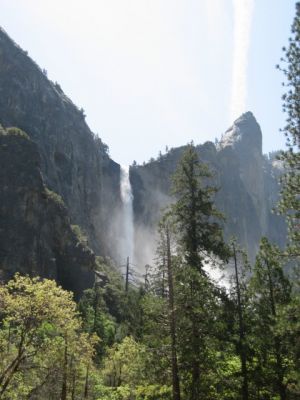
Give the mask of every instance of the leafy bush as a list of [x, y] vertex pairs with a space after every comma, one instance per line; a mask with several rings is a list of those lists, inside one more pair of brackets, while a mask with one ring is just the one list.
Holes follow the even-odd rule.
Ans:
[[79, 225], [71, 225], [71, 228], [73, 232], [76, 236], [79, 242], [86, 244], [87, 244], [88, 240], [87, 235], [84, 233], [83, 232]]
[[134, 400], [135, 398], [129, 387], [127, 385], [118, 387], [117, 388], [104, 386], [103, 384], [100, 384], [95, 387], [96, 396], [97, 400]]
[[170, 386], [166, 386], [166, 385], [162, 386], [158, 385], [150, 385], [146, 386], [141, 386], [137, 387], [136, 392], [135, 390], [136, 396], [135, 400], [171, 400], [172, 398], [172, 390]]
[[45, 188], [45, 193], [48, 199], [52, 200], [53, 201], [57, 204], [64, 207], [65, 205], [65, 204], [61, 196], [55, 192], [47, 188]]
[[18, 128], [14, 127], [10, 127], [6, 129], [3, 129], [1, 126], [0, 129], [0, 134], [10, 136], [16, 136], [24, 138], [28, 140], [30, 140], [30, 138], [27, 133]]
[[[48, 399], [49, 390], [57, 399], [64, 385], [72, 387], [78, 394], [82, 398], [87, 371], [93, 367], [92, 359], [94, 355], [94, 347], [98, 340], [96, 336], [81, 332], [82, 322], [78, 315], [72, 293], [64, 290], [53, 281], [46, 279], [23, 277], [16, 273], [14, 278], [5, 285], [0, 284], [1, 323], [0, 328], [0, 398], [6, 400], [23, 400], [31, 398]], [[76, 382], [73, 380], [72, 376], [76, 376]]]

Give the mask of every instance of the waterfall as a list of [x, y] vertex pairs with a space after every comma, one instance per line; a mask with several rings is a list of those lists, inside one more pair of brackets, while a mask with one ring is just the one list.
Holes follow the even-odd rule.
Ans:
[[128, 257], [132, 260], [134, 253], [134, 232], [133, 209], [133, 196], [129, 176], [129, 166], [122, 166], [121, 169], [120, 186], [122, 205], [122, 222], [123, 240], [121, 241], [121, 245], [120, 254], [123, 260]]

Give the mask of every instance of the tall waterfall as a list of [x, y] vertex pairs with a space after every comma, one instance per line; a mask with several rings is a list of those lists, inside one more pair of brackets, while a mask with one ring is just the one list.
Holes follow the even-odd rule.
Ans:
[[134, 232], [133, 209], [133, 196], [129, 176], [129, 166], [121, 166], [121, 178], [120, 185], [122, 204], [122, 221], [123, 239], [121, 245], [120, 253], [123, 260], [128, 256], [132, 262], [132, 260], [134, 253]]

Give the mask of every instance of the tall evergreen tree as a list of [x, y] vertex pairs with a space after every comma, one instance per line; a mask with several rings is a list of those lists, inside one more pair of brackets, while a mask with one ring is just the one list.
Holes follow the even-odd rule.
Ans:
[[242, 387], [241, 394], [243, 400], [249, 400], [249, 373], [248, 368], [247, 337], [245, 317], [248, 300], [248, 293], [247, 274], [250, 268], [245, 252], [241, 250], [234, 239], [230, 242], [230, 247], [232, 254], [234, 271], [233, 274], [233, 280], [231, 298], [233, 299], [237, 316], [238, 334], [238, 338], [236, 344], [237, 353], [240, 358], [241, 365]]
[[275, 246], [271, 245], [266, 238], [262, 238], [259, 252], [257, 256], [252, 280], [253, 290], [253, 302], [257, 317], [255, 327], [256, 331], [255, 338], [259, 363], [259, 367], [264, 379], [263, 384], [266, 390], [278, 396], [282, 400], [287, 400], [287, 391], [286, 378], [288, 371], [288, 364], [285, 360], [286, 349], [283, 337], [278, 332], [278, 320], [279, 310], [290, 302], [291, 298], [291, 285], [288, 279], [285, 275], [280, 261], [281, 259], [280, 250]]
[[299, 317], [300, 313], [300, 279], [294, 276], [293, 284], [293, 288], [291, 301], [279, 310], [278, 315], [278, 323], [277, 330], [279, 335], [284, 338], [285, 344], [285, 357], [288, 361], [289, 367], [286, 376], [287, 391], [290, 399], [296, 399], [300, 398], [300, 321]]
[[173, 194], [177, 197], [172, 209], [175, 220], [183, 262], [177, 278], [178, 291], [177, 306], [181, 311], [179, 339], [184, 353], [183, 361], [186, 369], [191, 375], [188, 397], [191, 400], [197, 400], [204, 398], [202, 373], [201, 368], [208, 359], [207, 336], [209, 329], [207, 324], [213, 324], [212, 317], [216, 303], [215, 298], [214, 287], [205, 273], [204, 266], [207, 257], [219, 257], [224, 259], [227, 254], [227, 249], [223, 241], [221, 228], [218, 222], [222, 219], [222, 214], [215, 208], [212, 197], [216, 193], [216, 188], [208, 185], [207, 179], [212, 177], [207, 166], [200, 162], [194, 144], [189, 144], [186, 149], [174, 175]]
[[286, 126], [282, 129], [287, 138], [287, 142], [288, 150], [281, 153], [281, 158], [284, 163], [286, 171], [282, 178], [283, 187], [281, 193], [281, 200], [279, 204], [279, 208], [280, 212], [286, 215], [289, 226], [289, 253], [294, 256], [300, 256], [300, 152], [299, 154], [300, 146], [300, 3], [296, 2], [296, 14], [292, 26], [292, 35], [290, 39], [288, 48], [283, 48], [284, 56], [281, 60], [283, 65], [277, 67], [284, 73], [285, 79], [283, 85], [287, 88], [287, 92], [283, 96], [283, 110], [287, 115]]
[[[174, 257], [172, 254], [172, 224], [170, 215], [166, 214], [163, 218], [159, 226], [160, 241], [159, 252], [160, 257], [163, 261], [165, 269], [165, 273], [167, 276], [167, 284], [168, 310], [168, 318], [171, 343], [171, 357], [172, 379], [173, 400], [180, 400], [181, 397], [180, 392], [180, 385], [178, 365], [177, 354], [177, 342], [176, 319], [174, 284]], [[164, 281], [164, 276], [162, 278]]]
[[173, 207], [173, 211], [180, 238], [180, 242], [186, 263], [192, 267], [203, 273], [204, 261], [208, 255], [212, 254], [224, 259], [228, 256], [228, 250], [223, 241], [222, 229], [220, 225], [224, 218], [222, 214], [216, 208], [213, 201], [213, 196], [218, 191], [216, 187], [208, 185], [208, 179], [212, 178], [212, 174], [206, 164], [200, 162], [194, 145], [191, 143], [187, 147], [178, 166], [173, 178], [173, 182], [172, 193], [176, 196], [176, 201]]

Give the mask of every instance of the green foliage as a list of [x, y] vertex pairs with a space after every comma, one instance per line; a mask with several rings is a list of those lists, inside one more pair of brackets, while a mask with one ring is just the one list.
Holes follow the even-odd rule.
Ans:
[[149, 381], [158, 384], [171, 383], [170, 354], [170, 337], [168, 321], [168, 308], [166, 299], [149, 292], [142, 300], [143, 318], [143, 333], [142, 342], [147, 346], [148, 352], [151, 356], [147, 360], [147, 376]]
[[128, 386], [123, 386], [114, 388], [106, 386], [103, 383], [101, 384], [96, 385], [95, 395], [97, 400], [131, 400], [133, 399], [132, 394]]
[[289, 302], [291, 294], [291, 284], [284, 273], [281, 260], [282, 258], [280, 250], [277, 246], [271, 244], [265, 236], [261, 240], [259, 252], [258, 252], [254, 269], [254, 274], [252, 279], [252, 283], [255, 287], [256, 293], [259, 293], [259, 301], [266, 309], [268, 314], [276, 314], [276, 304], [286, 304]]
[[122, 277], [110, 260], [105, 260], [100, 257], [96, 257], [96, 270], [103, 277], [103, 281], [95, 283], [94, 287], [85, 291], [79, 303], [79, 310], [84, 322], [84, 329], [88, 332], [97, 334], [102, 340], [96, 345], [97, 357], [97, 362], [101, 363], [104, 357], [115, 342], [121, 342], [126, 336], [131, 335], [137, 338], [141, 335], [142, 323], [141, 318], [142, 308], [141, 310], [140, 300], [142, 296], [142, 292], [129, 288], [127, 294], [124, 290], [124, 283]]
[[104, 367], [102, 373], [105, 382], [108, 386], [115, 387], [126, 385], [128, 385], [133, 388], [143, 381], [145, 374], [147, 352], [145, 346], [135, 341], [132, 337], [129, 336], [124, 338], [122, 342], [114, 344], [112, 348], [109, 351], [104, 363]]
[[278, 66], [284, 74], [286, 80], [283, 85], [287, 88], [287, 92], [283, 96], [283, 110], [287, 115], [286, 125], [283, 129], [285, 136], [286, 134], [288, 150], [281, 154], [280, 159], [284, 161], [285, 171], [281, 179], [283, 187], [281, 193], [281, 199], [278, 208], [281, 213], [287, 216], [289, 231], [289, 244], [288, 251], [291, 256], [300, 256], [300, 200], [299, 196], [300, 190], [300, 133], [299, 129], [300, 111], [299, 105], [300, 103], [300, 62], [300, 3], [296, 2], [296, 15], [292, 27], [292, 35], [290, 39], [288, 48], [283, 48], [284, 54], [284, 58], [281, 59], [282, 63], [281, 67]]
[[171, 400], [172, 390], [171, 392], [171, 387], [164, 385], [150, 385], [146, 386], [138, 386], [135, 392], [136, 396], [136, 400]]
[[84, 330], [90, 333], [95, 333], [101, 340], [96, 344], [96, 349], [98, 361], [102, 359], [105, 354], [108, 347], [113, 345], [115, 338], [117, 326], [114, 319], [107, 311], [100, 288], [95, 288], [86, 290], [79, 303], [78, 308], [82, 317]]
[[238, 245], [236, 239], [232, 238], [230, 242], [230, 248], [232, 253], [233, 267], [233, 273], [231, 277], [231, 286], [229, 294], [233, 309], [233, 319], [231, 327], [231, 341], [235, 348], [235, 352], [238, 357], [240, 362], [239, 373], [241, 377], [240, 388], [241, 396], [243, 400], [248, 400], [251, 390], [249, 383], [249, 378], [251, 355], [250, 337], [251, 327], [253, 320], [251, 313], [249, 312], [250, 304], [249, 278], [250, 268], [246, 254]]
[[10, 281], [5, 285], [0, 286], [1, 322], [0, 339], [0, 398], [7, 399], [26, 399], [36, 396], [43, 399], [49, 389], [55, 395], [63, 392], [63, 385], [66, 389], [66, 393], [70, 391], [82, 393], [87, 366], [91, 365], [94, 352], [93, 347], [97, 339], [81, 332], [81, 322], [76, 311], [76, 307], [71, 294], [58, 287], [54, 281], [16, 275], [14, 279]]
[[51, 190], [46, 187], [45, 187], [44, 191], [47, 198], [49, 199], [61, 207], [65, 207], [65, 204], [61, 196], [55, 192]]
[[133, 390], [130, 389], [128, 385], [121, 386], [114, 388], [108, 387], [102, 384], [98, 384], [96, 388], [96, 395], [98, 400], [171, 400], [171, 388], [165, 385], [155, 385], [137, 386], [137, 388]]
[[277, 247], [270, 244], [266, 238], [262, 238], [259, 252], [256, 259], [253, 276], [251, 280], [252, 296], [252, 311], [254, 315], [253, 326], [253, 338], [256, 363], [254, 370], [254, 375], [256, 379], [256, 384], [259, 384], [260, 389], [278, 396], [283, 400], [288, 394], [288, 390], [287, 385], [288, 377], [295, 367], [292, 356], [289, 352], [289, 344], [287, 340], [285, 331], [280, 331], [281, 320], [280, 313], [291, 303], [292, 295], [292, 289], [290, 281], [284, 273], [282, 263], [282, 257], [280, 251]]
[[215, 262], [216, 258], [224, 259], [228, 256], [228, 251], [222, 236], [222, 230], [218, 222], [222, 221], [223, 215], [215, 208], [212, 196], [216, 193], [216, 188], [208, 185], [208, 180], [212, 175], [206, 165], [200, 162], [194, 145], [190, 143], [184, 153], [175, 173], [174, 178], [173, 192], [176, 197], [176, 201], [172, 208], [181, 259], [178, 263], [174, 273], [175, 308], [177, 312], [177, 337], [179, 352], [179, 361], [182, 366], [181, 373], [183, 385], [183, 393], [186, 393], [188, 399], [197, 400], [202, 394], [213, 399], [213, 388], [214, 375], [210, 372], [216, 368], [215, 350], [217, 343], [214, 336], [219, 325], [215, 323], [219, 310], [220, 300], [218, 290], [204, 271], [204, 266], [209, 256], [211, 264]]
[[75, 234], [79, 242], [86, 244], [88, 243], [88, 239], [86, 233], [85, 235], [79, 225], [71, 225], [72, 232]]
[[287, 373], [286, 381], [288, 386], [288, 391], [292, 399], [297, 399], [300, 395], [300, 321], [299, 317], [300, 313], [300, 299], [299, 292], [294, 292], [292, 296], [291, 302], [280, 308], [278, 312], [278, 318], [276, 330], [277, 335], [284, 338], [287, 351], [285, 352], [288, 356], [289, 362], [288, 361], [289, 366]]
[[201, 269], [206, 255], [211, 253], [223, 259], [228, 256], [228, 252], [223, 240], [222, 234], [222, 230], [219, 224], [223, 220], [223, 216], [215, 207], [213, 200], [213, 196], [217, 190], [215, 187], [208, 185], [208, 180], [212, 175], [207, 166], [199, 161], [197, 153], [193, 144], [189, 144], [186, 149], [178, 166], [173, 179], [173, 189], [172, 191], [176, 198], [176, 202], [173, 207], [173, 214], [175, 218], [177, 231], [180, 232], [180, 241], [187, 263], [197, 269]]
[[[148, 366], [146, 380], [155, 384], [160, 383], [172, 387], [172, 350], [174, 344], [170, 329], [170, 315], [176, 316], [176, 343], [182, 399], [192, 400], [205, 399], [279, 399], [296, 398], [299, 390], [298, 358], [299, 350], [299, 326], [296, 315], [299, 302], [299, 294], [292, 292], [291, 283], [283, 271], [282, 255], [278, 248], [263, 238], [251, 280], [250, 267], [243, 251], [233, 242], [236, 271], [231, 283], [231, 290], [227, 293], [215, 286], [203, 268], [207, 260], [214, 264], [228, 257], [230, 253], [222, 240], [221, 228], [217, 224], [219, 214], [214, 207], [211, 196], [214, 191], [208, 185], [209, 174], [200, 164], [192, 144], [180, 163], [174, 179], [176, 201], [163, 220], [164, 226], [160, 225], [157, 265], [150, 275], [151, 279], [141, 303], [143, 310], [143, 328], [142, 343], [152, 352], [147, 361]], [[170, 259], [172, 264], [174, 308], [170, 307], [170, 290], [167, 265], [168, 249], [164, 228], [167, 218], [173, 229], [168, 230]]]
[[23, 138], [27, 140], [30, 140], [30, 138], [27, 133], [16, 127], [9, 127], [5, 129], [0, 125], [0, 136], [15, 136]]
[[16, 136], [24, 138], [28, 140], [30, 140], [30, 138], [27, 133], [18, 128], [14, 127], [10, 127], [6, 129], [6, 134], [12, 136]]

